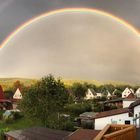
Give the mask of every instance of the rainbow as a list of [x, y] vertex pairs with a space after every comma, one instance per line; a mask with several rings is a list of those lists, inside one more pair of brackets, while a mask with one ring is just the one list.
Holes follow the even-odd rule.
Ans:
[[40, 15], [36, 17], [29, 20], [23, 24], [21, 25], [15, 30], [4, 40], [0, 46], [0, 48], [2, 48], [6, 45], [7, 45], [9, 41], [13, 38], [14, 38], [15, 35], [27, 26], [47, 16], [51, 16], [52, 15], [61, 13], [66, 12], [86, 12], [93, 13], [93, 12], [107, 17], [112, 18], [121, 24], [127, 27], [128, 28], [134, 33], [138, 36], [140, 37], [140, 34], [138, 30], [130, 24], [125, 21], [124, 20], [113, 15], [109, 13], [95, 9], [85, 8], [67, 8], [65, 9], [60, 9], [48, 12]]

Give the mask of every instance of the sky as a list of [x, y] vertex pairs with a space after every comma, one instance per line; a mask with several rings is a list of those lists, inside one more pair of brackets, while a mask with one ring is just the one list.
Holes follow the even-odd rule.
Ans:
[[[99, 14], [81, 12], [83, 13], [71, 13], [59, 14], [46, 18], [40, 20], [27, 27], [17, 34], [5, 47], [0, 50], [0, 77], [40, 77], [50, 73], [54, 74], [63, 78], [69, 79], [104, 80], [136, 82], [140, 82], [140, 77], [139, 79], [140, 71], [139, 59], [140, 51], [140, 40], [138, 36], [125, 26], [108, 17], [104, 17]], [[58, 9], [65, 8], [78, 8], [82, 7], [87, 8], [93, 8], [110, 13], [124, 20], [132, 25], [139, 30], [140, 28], [140, 21], [139, 17], [140, 9], [140, 0], [124, 0], [126, 1], [118, 0], [52, 0], [54, 1], [46, 0], [0, 0], [0, 42], [2, 43], [6, 37], [18, 27], [30, 19], [44, 13]]]

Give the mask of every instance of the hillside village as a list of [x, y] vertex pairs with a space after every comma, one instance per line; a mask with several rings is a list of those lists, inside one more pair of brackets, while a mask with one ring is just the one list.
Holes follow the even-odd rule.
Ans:
[[[70, 131], [74, 131], [74, 133], [68, 132], [67, 133], [68, 129], [64, 129], [66, 130], [60, 132], [64, 134], [62, 136], [60, 139], [63, 137], [67, 137], [64, 139], [69, 140], [74, 140], [77, 136], [79, 139], [82, 132], [83, 136], [83, 137], [87, 137], [87, 134], [89, 136], [89, 140], [94, 138], [99, 135], [100, 135], [101, 130], [104, 130], [105, 126], [109, 124], [114, 130], [115, 125], [132, 125], [136, 127], [138, 132], [139, 131], [140, 125], [140, 87], [139, 87], [135, 90], [130, 87], [126, 86], [119, 96], [117, 96], [117, 88], [114, 88], [110, 93], [109, 89], [103, 90], [107, 92], [102, 92], [96, 91], [94, 88], [86, 86], [88, 87], [84, 90], [84, 96], [81, 97], [83, 98], [78, 98], [75, 94], [73, 89], [68, 87], [67, 89], [67, 93], [71, 101], [68, 101], [68, 102], [65, 108], [65, 113], [59, 115], [66, 118], [70, 118], [74, 115], [75, 117], [71, 120], [74, 125], [73, 128], [75, 129], [69, 129]], [[2, 86], [0, 86], [0, 109], [4, 111], [3, 114], [3, 118], [11, 119], [10, 116], [12, 112], [16, 112], [20, 113], [21, 112], [18, 106], [19, 104], [24, 98], [25, 93], [22, 93], [22, 88], [18, 86], [11, 98], [6, 98]], [[45, 131], [50, 133], [51, 135], [55, 135], [60, 133], [59, 131], [54, 132], [55, 130], [48, 128], [50, 129], [47, 129], [38, 127], [36, 128], [31, 128], [27, 129], [25, 135], [29, 132], [27, 131], [32, 131], [36, 136], [35, 130], [39, 131], [39, 133], [41, 133]], [[17, 140], [16, 136], [22, 134], [17, 131], [8, 131], [4, 133], [8, 140]], [[81, 107], [87, 106], [86, 105], [89, 107], [82, 110], [81, 111]], [[90, 135], [88, 134], [92, 132], [95, 135]], [[79, 109], [75, 110], [76, 109], [79, 105]], [[9, 124], [10, 122], [7, 121]], [[78, 91], [80, 91], [79, 88]], [[22, 130], [19, 131], [22, 132]]]

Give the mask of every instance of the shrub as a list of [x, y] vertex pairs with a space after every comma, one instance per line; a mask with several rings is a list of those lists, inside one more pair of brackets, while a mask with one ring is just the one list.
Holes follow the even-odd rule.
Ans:
[[0, 132], [0, 140], [5, 140], [6, 139], [5, 136], [5, 132], [11, 131], [10, 130], [9, 128], [3, 128], [5, 129], [1, 129]]
[[15, 120], [19, 119], [23, 117], [23, 114], [20, 112], [12, 112], [14, 119]]
[[72, 121], [68, 120], [69, 121], [65, 121], [62, 125], [62, 130], [72, 131], [76, 130], [74, 128], [74, 123]]
[[78, 104], [69, 104], [65, 106], [65, 110], [68, 112], [69, 112], [74, 115], [76, 115], [76, 116], [81, 114], [82, 113], [91, 111], [92, 109], [91, 105], [86, 103], [82, 104], [80, 103], [76, 103]]

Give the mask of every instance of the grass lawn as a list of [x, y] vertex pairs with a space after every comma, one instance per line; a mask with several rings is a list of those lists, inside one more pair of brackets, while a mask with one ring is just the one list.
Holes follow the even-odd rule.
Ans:
[[34, 121], [34, 122], [29, 119], [28, 119], [24, 117], [22, 118], [17, 120], [12, 122], [13, 123], [6, 123], [2, 121], [0, 121], [0, 129], [10, 128], [8, 129], [12, 130], [23, 129], [25, 128], [37, 126], [41, 126], [41, 123], [37, 121]]

